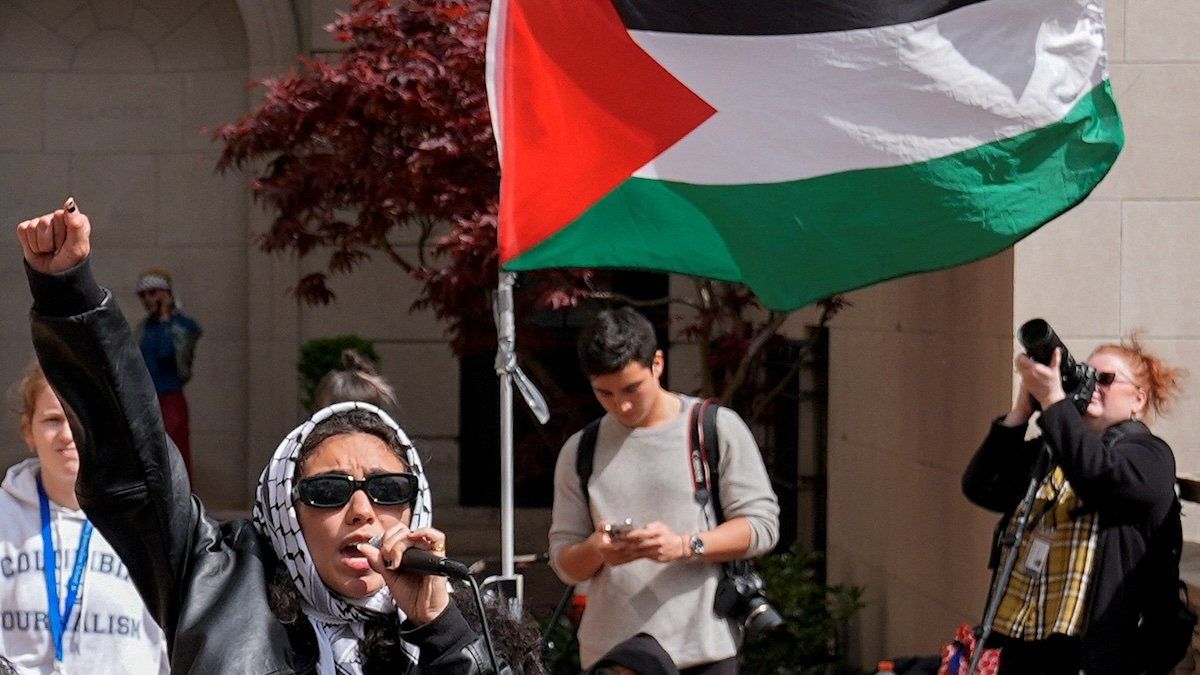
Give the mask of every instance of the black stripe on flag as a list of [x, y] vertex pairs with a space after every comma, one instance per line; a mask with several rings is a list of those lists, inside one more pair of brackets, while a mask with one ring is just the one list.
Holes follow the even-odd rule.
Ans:
[[901, 24], [927, 19], [983, 0], [613, 0], [613, 4], [628, 29], [680, 33], [724, 35], [782, 35], [833, 32]]

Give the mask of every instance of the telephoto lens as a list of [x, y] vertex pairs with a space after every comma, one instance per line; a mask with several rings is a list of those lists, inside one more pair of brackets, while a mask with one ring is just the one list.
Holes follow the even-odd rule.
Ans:
[[1021, 326], [1018, 332], [1018, 338], [1027, 355], [1036, 361], [1045, 365], [1050, 365], [1055, 348], [1062, 349], [1062, 361], [1060, 366], [1064, 376], [1069, 368], [1068, 364], [1073, 365], [1073, 360], [1065, 346], [1049, 324], [1044, 320], [1039, 318], [1028, 321]]
[[[1027, 355], [1034, 360], [1044, 365], [1050, 365], [1055, 349], [1061, 350], [1059, 367], [1064, 391], [1072, 403], [1081, 414], [1086, 410], [1095, 389], [1097, 373], [1090, 365], [1076, 363], [1066, 347], [1050, 325], [1045, 320], [1038, 318], [1026, 322], [1018, 329], [1018, 338]], [[1035, 409], [1039, 407], [1034, 400]]]
[[749, 642], [755, 642], [775, 632], [784, 626], [784, 620], [777, 610], [763, 597], [759, 596], [750, 600], [748, 604], [751, 608], [749, 617], [745, 620], [746, 638]]

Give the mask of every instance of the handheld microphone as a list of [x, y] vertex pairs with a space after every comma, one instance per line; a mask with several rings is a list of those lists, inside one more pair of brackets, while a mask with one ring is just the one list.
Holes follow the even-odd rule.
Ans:
[[428, 551], [410, 547], [404, 551], [398, 570], [414, 574], [444, 576], [462, 580], [470, 578], [470, 572], [466, 564], [447, 558], [438, 556]]
[[[470, 570], [466, 565], [458, 561], [436, 555], [431, 552], [413, 547], [409, 547], [403, 552], [401, 560], [396, 570], [418, 575], [433, 576], [444, 576], [461, 580], [470, 580]], [[382, 536], [376, 536], [367, 543], [377, 548], [382, 541]]]

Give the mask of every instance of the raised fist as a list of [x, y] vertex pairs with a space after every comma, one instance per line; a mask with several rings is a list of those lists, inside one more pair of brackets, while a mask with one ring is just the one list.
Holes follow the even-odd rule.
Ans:
[[87, 258], [90, 252], [90, 223], [88, 218], [80, 211], [72, 198], [68, 198], [61, 209], [34, 219], [24, 221], [18, 225], [17, 235], [22, 247], [25, 259], [34, 270], [44, 273], [58, 273], [76, 266]]

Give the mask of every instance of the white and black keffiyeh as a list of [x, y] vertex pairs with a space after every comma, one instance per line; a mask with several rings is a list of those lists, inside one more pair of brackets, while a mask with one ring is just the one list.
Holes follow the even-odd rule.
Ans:
[[[412, 508], [411, 529], [432, 526], [432, 514], [430, 493], [419, 455], [405, 433], [390, 416], [375, 406], [361, 402], [342, 402], [318, 411], [284, 438], [260, 476], [252, 519], [258, 531], [269, 539], [276, 554], [284, 564], [304, 603], [304, 612], [315, 628], [320, 646], [320, 673], [362, 674], [358, 645], [364, 634], [364, 622], [373, 616], [399, 612], [401, 621], [405, 618], [395, 605], [386, 586], [373, 595], [360, 599], [346, 598], [330, 591], [319, 576], [300, 528], [291, 495], [298, 454], [305, 439], [317, 425], [335, 414], [358, 410], [376, 415], [395, 431], [405, 452], [408, 471], [418, 476], [418, 496]], [[416, 647], [403, 642], [404, 650], [415, 663], [417, 656]]]

